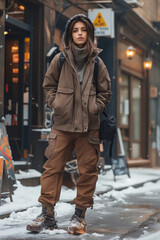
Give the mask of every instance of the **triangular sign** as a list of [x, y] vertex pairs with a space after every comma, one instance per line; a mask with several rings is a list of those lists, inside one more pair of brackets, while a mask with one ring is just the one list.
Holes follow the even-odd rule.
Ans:
[[107, 27], [107, 25], [101, 13], [102, 12], [99, 12], [96, 17], [93, 23], [94, 26], [97, 27]]

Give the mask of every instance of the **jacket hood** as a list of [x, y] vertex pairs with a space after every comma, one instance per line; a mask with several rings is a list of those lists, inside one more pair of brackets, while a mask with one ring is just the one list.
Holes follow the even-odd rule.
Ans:
[[86, 16], [83, 14], [78, 14], [74, 16], [68, 20], [65, 27], [64, 38], [64, 42], [66, 47], [68, 47], [69, 42], [68, 39], [68, 34], [69, 28], [71, 24], [74, 20], [79, 21], [83, 20], [84, 19], [88, 21], [91, 25], [92, 26], [92, 30], [93, 34], [91, 35], [93, 35], [93, 39], [92, 39], [94, 43], [94, 26], [90, 19]]

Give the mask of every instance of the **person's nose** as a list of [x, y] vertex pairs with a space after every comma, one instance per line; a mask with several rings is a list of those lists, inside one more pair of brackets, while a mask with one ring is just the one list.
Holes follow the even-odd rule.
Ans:
[[78, 34], [81, 35], [82, 34], [82, 30], [80, 29], [79, 28]]

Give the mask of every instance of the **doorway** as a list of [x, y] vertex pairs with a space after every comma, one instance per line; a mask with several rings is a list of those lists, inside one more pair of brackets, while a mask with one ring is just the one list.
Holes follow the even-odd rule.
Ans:
[[142, 93], [142, 81], [141, 79], [127, 73], [123, 72], [119, 81], [119, 122], [125, 151], [126, 155], [129, 159], [138, 159], [142, 158], [142, 130], [141, 132], [142, 126]]
[[[15, 20], [10, 19], [6, 24], [6, 32], [8, 33], [5, 38], [5, 76], [4, 99], [4, 109], [5, 121], [10, 144], [13, 158], [15, 160], [21, 160], [27, 157], [29, 151], [30, 127], [30, 106], [31, 108], [30, 99], [30, 88], [31, 84], [30, 71], [30, 48], [31, 44], [30, 35], [30, 31], [26, 31], [23, 27], [23, 23], [17, 25]], [[26, 29], [26, 23], [25, 26]]]

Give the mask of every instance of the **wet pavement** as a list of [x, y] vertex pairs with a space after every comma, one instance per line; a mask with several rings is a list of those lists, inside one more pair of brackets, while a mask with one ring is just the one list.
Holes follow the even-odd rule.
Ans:
[[[149, 188], [147, 192], [141, 192], [137, 191], [137, 194], [134, 190], [134, 193], [130, 192], [123, 197], [123, 199], [119, 197], [120, 202], [116, 196], [116, 200], [113, 196], [108, 197], [106, 194], [100, 196], [96, 198], [95, 203], [95, 207], [93, 210], [89, 209], [86, 216], [87, 224], [87, 233], [81, 236], [75, 236], [67, 234], [67, 227], [69, 223], [69, 219], [71, 216], [57, 217], [59, 229], [56, 234], [51, 231], [43, 233], [38, 234], [28, 233], [25, 229], [25, 221], [21, 224], [13, 226], [7, 226], [5, 230], [7, 234], [7, 230], [12, 231], [13, 229], [13, 236], [9, 235], [1, 238], [0, 239], [15, 240], [19, 239], [23, 240], [40, 239], [69, 239], [74, 240], [78, 239], [87, 240], [99, 240], [103, 239], [108, 240], [137, 239], [141, 236], [147, 236], [151, 233], [154, 233], [160, 231], [160, 223], [157, 222], [157, 219], [160, 218], [160, 189], [151, 191]], [[21, 234], [16, 233], [16, 228], [21, 229]]]

